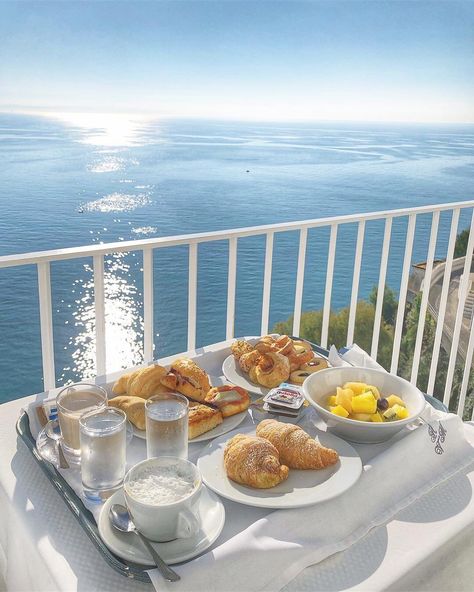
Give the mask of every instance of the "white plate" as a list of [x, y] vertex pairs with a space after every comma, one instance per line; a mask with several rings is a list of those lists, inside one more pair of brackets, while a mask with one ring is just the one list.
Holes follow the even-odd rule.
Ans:
[[[270, 389], [254, 383], [250, 380], [248, 374], [242, 371], [239, 365], [231, 353], [224, 361], [222, 367], [222, 372], [229, 382], [246, 389], [251, 393], [262, 397], [269, 393]], [[253, 345], [261, 338], [259, 337], [246, 339], [246, 340]], [[315, 356], [323, 358], [327, 360], [327, 357], [315, 351]]]
[[[225, 510], [222, 502], [215, 494], [203, 486], [200, 499], [199, 512], [199, 517], [202, 527], [196, 535], [187, 539], [177, 539], [163, 543], [150, 542], [166, 563], [173, 564], [188, 560], [203, 552], [217, 539], [223, 528], [225, 520]], [[147, 566], [154, 566], [153, 561], [138, 535], [131, 533], [123, 533], [115, 529], [110, 522], [109, 515], [110, 506], [116, 503], [124, 505], [125, 501], [122, 488], [111, 496], [105, 503], [99, 516], [98, 527], [100, 536], [109, 549], [118, 556], [131, 562]]]
[[270, 389], [254, 383], [250, 380], [247, 374], [243, 372], [231, 353], [224, 361], [222, 367], [223, 374], [224, 374], [228, 381], [237, 386], [244, 388], [253, 394], [263, 397], [268, 393]]
[[[206, 441], [217, 437], [227, 433], [240, 425], [247, 415], [247, 411], [245, 411], [223, 419], [223, 422], [211, 430], [189, 441], [189, 444]], [[133, 432], [135, 436], [142, 439], [146, 439], [146, 430], [140, 430], [133, 425]]]
[[287, 480], [270, 489], [255, 489], [235, 483], [227, 477], [224, 467], [223, 455], [226, 442], [237, 433], [246, 433], [250, 435], [255, 435], [255, 426], [230, 433], [211, 442], [202, 452], [197, 464], [206, 485], [221, 496], [236, 502], [251, 506], [277, 509], [303, 507], [329, 500], [343, 493], [356, 483], [362, 473], [362, 463], [360, 457], [351, 445], [330, 433], [314, 431], [322, 445], [335, 449], [339, 454], [339, 461], [335, 466], [320, 470], [297, 470], [291, 469]]

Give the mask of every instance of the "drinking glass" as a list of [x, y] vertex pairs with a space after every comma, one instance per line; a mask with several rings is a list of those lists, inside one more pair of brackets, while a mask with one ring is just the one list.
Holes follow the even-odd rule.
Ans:
[[79, 421], [80, 431], [81, 459], [81, 474], [84, 493], [87, 498], [96, 501], [102, 501], [120, 487], [125, 476], [126, 458], [127, 425], [126, 414], [121, 410], [109, 407], [87, 413], [81, 416]]
[[94, 384], [82, 383], [78, 383], [73, 385], [66, 387], [58, 393], [56, 401], [58, 414], [58, 418], [61, 430], [62, 446], [65, 452], [71, 457], [77, 461], [80, 457], [79, 419], [82, 415], [91, 411], [102, 409], [107, 406], [107, 392], [102, 388]]
[[172, 456], [187, 460], [188, 452], [188, 411], [189, 403], [186, 397], [178, 393], [163, 393], [152, 396], [145, 401], [146, 420], [147, 457]]

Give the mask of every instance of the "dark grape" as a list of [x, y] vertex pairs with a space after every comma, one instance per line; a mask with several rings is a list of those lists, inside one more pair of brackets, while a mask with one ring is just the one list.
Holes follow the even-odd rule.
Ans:
[[383, 411], [387, 410], [389, 408], [389, 404], [386, 398], [379, 398], [381, 399], [377, 400], [377, 406], [378, 410]]

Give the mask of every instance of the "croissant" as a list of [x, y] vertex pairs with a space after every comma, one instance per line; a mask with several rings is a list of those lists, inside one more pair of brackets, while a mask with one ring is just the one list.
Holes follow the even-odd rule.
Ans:
[[109, 399], [108, 404], [109, 406], [121, 409], [124, 411], [129, 421], [139, 429], [144, 430], [146, 429], [145, 408], [145, 400], [140, 397], [123, 395]]
[[293, 469], [322, 469], [334, 464], [338, 461], [339, 455], [335, 450], [323, 447], [300, 427], [296, 425], [281, 422], [271, 419], [267, 419], [259, 423], [256, 429], [257, 436], [264, 438], [271, 442], [279, 452], [281, 462]]
[[267, 440], [259, 437], [238, 434], [227, 442], [224, 452], [224, 464], [226, 472], [229, 478], [241, 484], [260, 489], [270, 488], [275, 486], [287, 479], [289, 471], [287, 466], [280, 464], [278, 450]]
[[128, 387], [127, 391], [130, 396], [139, 396], [146, 399], [153, 395], [166, 391], [161, 383], [161, 379], [167, 374], [167, 369], [157, 364], [154, 364], [142, 369], [132, 380], [128, 382]]
[[121, 395], [126, 394], [127, 392], [128, 381], [133, 373], [128, 373], [121, 375], [119, 379], [117, 380], [113, 386], [112, 390], [114, 394]]

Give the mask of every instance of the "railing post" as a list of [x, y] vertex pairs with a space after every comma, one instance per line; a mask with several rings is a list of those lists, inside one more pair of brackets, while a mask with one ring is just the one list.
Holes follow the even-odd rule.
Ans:
[[144, 329], [144, 358], [145, 362], [151, 362], [153, 359], [154, 343], [154, 313], [153, 304], [154, 300], [153, 285], [153, 251], [151, 247], [143, 250], [143, 283]]
[[326, 349], [328, 342], [329, 322], [330, 316], [331, 302], [333, 275], [337, 240], [338, 224], [332, 224], [331, 227], [329, 245], [325, 292], [322, 324], [321, 343], [322, 347]]
[[[444, 321], [452, 268], [453, 257], [457, 233], [458, 223], [461, 210], [457, 209], [453, 211], [451, 223], [450, 234], [445, 264], [445, 268], [438, 310], [438, 316], [432, 353], [427, 390], [428, 394], [432, 394], [436, 377], [440, 349], [441, 341], [444, 325]], [[444, 404], [449, 404], [449, 400], [444, 399]]]
[[50, 262], [41, 262], [37, 264], [40, 323], [42, 354], [43, 375], [44, 389], [49, 390], [55, 388], [56, 384], [55, 377], [54, 342], [52, 316], [51, 290], [50, 269]]
[[105, 301], [104, 278], [104, 256], [100, 254], [94, 255], [93, 260], [94, 293], [95, 313], [95, 326], [96, 348], [96, 371], [99, 376], [106, 373], [106, 357], [105, 314]]
[[196, 345], [196, 310], [197, 288], [197, 271], [198, 263], [197, 259], [198, 253], [198, 247], [197, 243], [190, 243], [189, 248], [188, 284], [188, 329], [187, 348], [189, 351], [195, 349]]
[[305, 264], [307, 237], [307, 228], [301, 228], [300, 233], [298, 260], [297, 269], [294, 314], [292, 331], [293, 335], [298, 337], [300, 334], [301, 312], [302, 308], [302, 302], [304, 282]]
[[382, 317], [385, 289], [386, 275], [390, 246], [392, 223], [392, 218], [390, 217], [385, 219], [385, 224], [382, 249], [376, 302], [374, 317], [373, 331], [371, 349], [371, 356], [377, 361], [379, 339], [380, 335], [380, 329]]
[[422, 345], [427, 308], [431, 285], [431, 280], [436, 246], [437, 242], [440, 212], [433, 212], [432, 221], [425, 272], [423, 282], [423, 286], [415, 344], [413, 356], [413, 361], [411, 375], [411, 381], [416, 387], [418, 374], [421, 350]]
[[[468, 385], [473, 363], [474, 345], [474, 307], [471, 316], [470, 332], [467, 350], [462, 382], [461, 386], [457, 412], [462, 418], [464, 409]], [[474, 420], [474, 405], [471, 419]]]
[[227, 306], [226, 329], [226, 339], [231, 339], [234, 335], [235, 307], [236, 274], [237, 260], [237, 238], [233, 237], [229, 239], [229, 251], [228, 274]]
[[396, 319], [394, 337], [391, 365], [390, 372], [397, 374], [404, 317], [408, 282], [410, 270], [414, 236], [416, 223], [416, 214], [410, 214], [408, 223], [406, 240], [405, 245], [405, 253], [403, 265]]
[[274, 233], [269, 231], [266, 236], [266, 241], [264, 277], [263, 289], [262, 306], [261, 335], [265, 335], [268, 333], [269, 325], [270, 298], [271, 290], [272, 269], [273, 251], [273, 245]]
[[463, 318], [463, 313], [469, 286], [471, 267], [473, 258], [474, 246], [474, 209], [472, 214], [469, 237], [466, 252], [463, 270], [463, 274], [460, 280], [458, 290], [458, 298], [456, 315], [449, 360], [444, 395], [444, 400], [447, 400], [449, 404], [458, 350]]
[[358, 230], [354, 266], [351, 297], [346, 345], [352, 345], [354, 340], [355, 322], [356, 318], [358, 295], [360, 273], [363, 249], [365, 226], [365, 222], [363, 219], [358, 226]]

